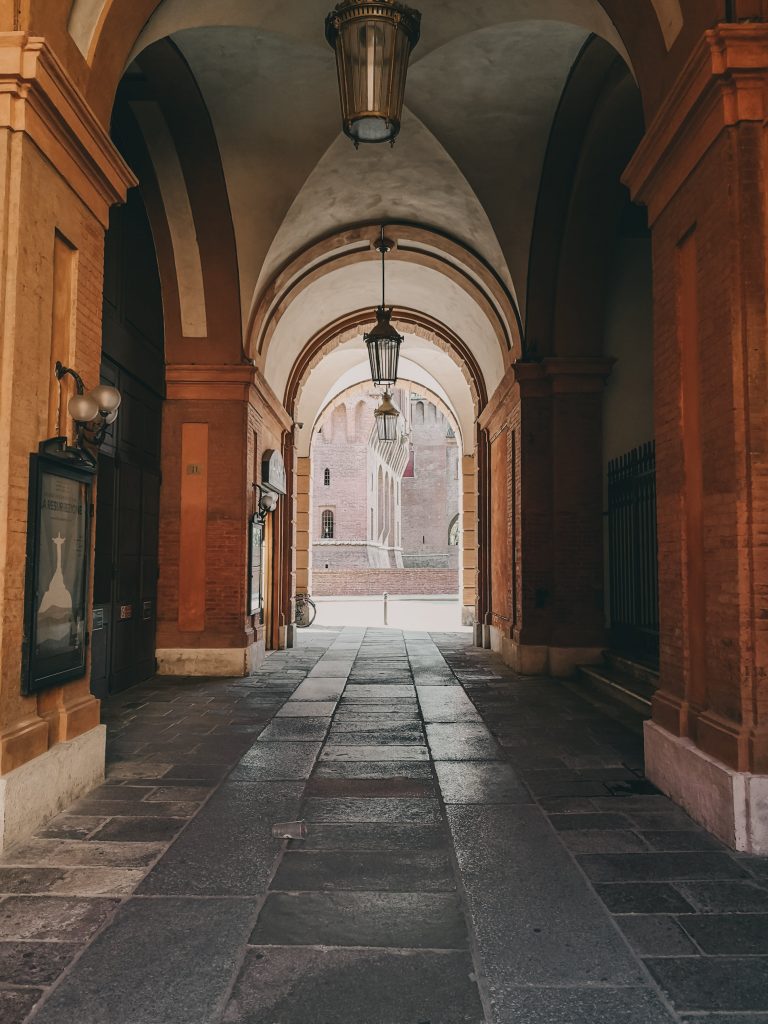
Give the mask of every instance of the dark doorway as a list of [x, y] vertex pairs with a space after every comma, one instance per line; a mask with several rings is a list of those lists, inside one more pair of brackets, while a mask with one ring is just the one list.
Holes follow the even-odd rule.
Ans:
[[105, 250], [102, 380], [119, 388], [123, 397], [120, 414], [100, 454], [97, 499], [92, 668], [92, 692], [101, 698], [147, 679], [155, 670], [155, 648], [162, 404], [164, 392], [163, 326], [160, 284], [152, 236], [140, 194], [134, 189], [125, 207], [113, 209]]

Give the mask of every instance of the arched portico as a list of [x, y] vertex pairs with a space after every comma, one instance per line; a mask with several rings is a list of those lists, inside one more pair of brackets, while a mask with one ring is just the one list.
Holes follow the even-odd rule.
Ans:
[[[244, 671], [289, 636], [293, 579], [291, 500], [283, 500], [270, 526], [272, 622], [256, 623], [248, 602], [248, 521], [257, 511], [264, 453], [280, 452], [290, 479], [302, 446], [295, 429], [333, 360], [343, 374], [378, 296], [377, 254], [370, 243], [383, 222], [396, 243], [387, 260], [390, 297], [417, 367], [434, 348], [434, 378], [460, 424], [465, 457], [477, 460], [478, 634], [520, 669], [562, 673], [599, 654], [605, 643], [603, 551], [604, 406], [651, 414], [636, 385], [649, 392], [649, 359], [604, 395], [612, 360], [643, 347], [648, 312], [648, 232], [629, 204], [622, 178], [648, 209], [654, 260], [654, 420], [659, 460], [661, 571], [660, 689], [650, 730], [656, 779], [730, 841], [744, 843], [752, 797], [739, 797], [741, 776], [765, 771], [759, 594], [763, 361], [755, 340], [762, 330], [763, 190], [749, 170], [760, 152], [766, 60], [762, 0], [729, 3], [607, 0], [489, 1], [468, 15], [464, 4], [425, 2], [425, 37], [413, 63], [403, 137], [393, 151], [353, 154], [339, 134], [332, 57], [309, 4], [179, 3], [32, 0], [20, 9], [0, 8], [6, 112], [2, 125], [8, 175], [2, 227], [7, 249], [0, 424], [9, 442], [0, 487], [4, 550], [0, 769], [13, 772], [71, 742], [74, 756], [98, 761], [97, 709], [83, 680], [33, 699], [16, 692], [23, 633], [23, 566], [28, 454], [60, 421], [49, 379], [52, 356], [73, 362], [92, 383], [99, 375], [103, 238], [110, 208], [138, 178], [150, 220], [162, 286], [167, 365], [164, 550], [159, 660], [165, 669]], [[194, 548], [207, 567], [179, 599], [180, 567], [191, 562], [178, 525], [198, 503], [195, 476], [210, 482]], [[706, 757], [719, 761], [718, 811], [699, 804], [694, 780]], [[202, 629], [187, 630], [179, 606], [203, 608]], [[208, 430], [201, 452], [183, 444], [191, 426]], [[740, 186], [724, 196], [715, 183], [733, 177]], [[722, 274], [722, 252], [735, 254]]]

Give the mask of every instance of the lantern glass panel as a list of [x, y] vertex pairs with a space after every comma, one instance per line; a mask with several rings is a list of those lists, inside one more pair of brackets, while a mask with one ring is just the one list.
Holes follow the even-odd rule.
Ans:
[[391, 442], [396, 440], [397, 436], [398, 413], [389, 413], [378, 416], [376, 421], [377, 425], [378, 436], [381, 441]]

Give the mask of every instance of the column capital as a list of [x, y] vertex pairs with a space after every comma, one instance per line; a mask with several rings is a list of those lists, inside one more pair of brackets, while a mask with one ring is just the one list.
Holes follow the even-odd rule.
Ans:
[[136, 179], [78, 89], [43, 38], [31, 36], [21, 32], [0, 33], [0, 128], [25, 134], [30, 138], [102, 224], [108, 228], [110, 206], [124, 200], [128, 189], [137, 184]]
[[238, 364], [167, 364], [166, 371], [167, 399], [174, 401], [211, 401], [234, 400], [254, 403], [258, 400], [263, 406], [264, 412], [271, 415], [278, 429], [290, 433], [294, 422], [261, 372], [250, 361]]
[[568, 393], [580, 393], [601, 391], [613, 368], [614, 360], [610, 358], [596, 357], [548, 357], [537, 363], [523, 362], [514, 363], [513, 368], [516, 381], [521, 390], [521, 395], [534, 395]]
[[722, 24], [705, 32], [656, 114], [622, 178], [634, 200], [647, 206], [652, 225], [723, 130], [741, 123], [765, 123], [768, 118], [768, 23], [745, 23], [741, 24]]

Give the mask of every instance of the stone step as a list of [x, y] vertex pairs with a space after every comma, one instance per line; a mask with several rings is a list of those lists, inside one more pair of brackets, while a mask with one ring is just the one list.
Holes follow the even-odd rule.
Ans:
[[592, 693], [603, 701], [608, 700], [629, 708], [644, 719], [650, 718], [652, 697], [658, 686], [658, 674], [647, 667], [613, 654], [608, 654], [603, 664], [578, 666], [577, 679], [580, 690], [586, 696]]

